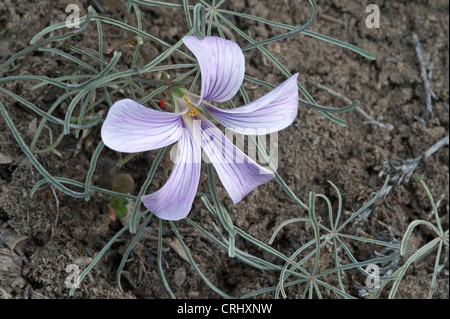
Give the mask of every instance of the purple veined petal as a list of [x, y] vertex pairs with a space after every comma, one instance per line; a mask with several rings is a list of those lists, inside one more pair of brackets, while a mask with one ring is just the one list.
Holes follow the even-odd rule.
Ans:
[[207, 119], [201, 116], [201, 126], [202, 130], [201, 145], [209, 160], [213, 165], [221, 181], [231, 198], [234, 204], [238, 203], [243, 198], [252, 190], [256, 187], [270, 180], [274, 177], [273, 173], [258, 164], [240, 150], [215, 126]]
[[184, 126], [178, 144], [178, 158], [169, 178], [163, 187], [154, 193], [140, 197], [142, 201], [149, 210], [161, 219], [170, 220], [178, 220], [186, 217], [191, 209], [194, 198], [196, 194], [199, 182], [201, 165], [201, 150], [198, 136], [194, 139], [192, 131]]
[[194, 105], [198, 105], [203, 100], [210, 100], [219, 102], [223, 102], [232, 98], [238, 91], [244, 79], [245, 67], [245, 59], [242, 51], [236, 43], [219, 37], [211, 36], [207, 36], [202, 40], [194, 36], [187, 36], [182, 39], [184, 43], [195, 56], [199, 63], [201, 74], [201, 93], [199, 101], [191, 101]]
[[220, 109], [206, 102], [203, 102], [205, 106], [213, 117], [220, 123], [226, 127], [241, 134], [252, 135], [260, 135], [267, 134], [278, 131], [285, 128], [290, 125], [297, 116], [298, 108], [298, 94], [297, 81], [298, 73], [288, 79], [273, 90], [262, 97], [246, 105], [232, 109]]
[[181, 114], [157, 111], [146, 107], [130, 99], [124, 99], [116, 102], [110, 109], [101, 129], [101, 135], [105, 145], [114, 150], [122, 152], [130, 153], [146, 151], [160, 148], [175, 143], [180, 137], [182, 121]]

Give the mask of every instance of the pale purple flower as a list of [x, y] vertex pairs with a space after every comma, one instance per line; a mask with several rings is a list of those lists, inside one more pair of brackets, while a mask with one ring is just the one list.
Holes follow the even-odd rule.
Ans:
[[191, 208], [199, 183], [201, 164], [201, 148], [214, 167], [220, 180], [234, 203], [238, 203], [244, 197], [254, 188], [272, 179], [274, 174], [254, 161], [237, 148], [209, 119], [210, 116], [226, 127], [236, 131], [243, 130], [249, 134], [255, 135], [258, 129], [263, 129], [266, 134], [278, 131], [290, 125], [296, 116], [298, 107], [297, 74], [293, 76], [264, 96], [246, 105], [232, 109], [221, 109], [205, 101], [223, 102], [231, 99], [237, 92], [244, 80], [245, 62], [243, 53], [237, 43], [217, 37], [206, 37], [202, 40], [190, 35], [182, 40], [197, 58], [201, 73], [201, 92], [200, 97], [183, 88], [178, 87], [172, 90], [171, 97], [176, 113], [162, 112], [148, 108], [130, 99], [119, 100], [111, 107], [102, 127], [101, 134], [105, 145], [114, 150], [127, 153], [141, 152], [165, 147], [178, 141], [178, 159], [165, 185], [157, 191], [141, 198], [145, 206], [158, 217], [169, 220], [178, 220], [187, 216]]

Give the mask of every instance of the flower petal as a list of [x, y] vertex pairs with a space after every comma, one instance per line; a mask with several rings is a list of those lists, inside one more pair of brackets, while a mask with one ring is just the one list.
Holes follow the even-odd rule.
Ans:
[[297, 80], [298, 74], [295, 74], [272, 91], [260, 98], [246, 105], [232, 109], [220, 109], [208, 103], [204, 102], [205, 107], [209, 110], [210, 114], [220, 123], [226, 127], [241, 134], [254, 135], [260, 135], [267, 134], [281, 130], [290, 125], [296, 117], [298, 109], [298, 95]]
[[186, 217], [191, 209], [193, 201], [197, 191], [200, 176], [201, 162], [201, 152], [199, 138], [194, 138], [192, 133], [188, 128], [183, 128], [178, 144], [178, 150], [179, 154], [176, 165], [173, 169], [169, 178], [163, 187], [154, 193], [140, 197], [142, 201], [150, 211], [160, 218], [168, 220], [178, 220]]
[[235, 146], [224, 134], [207, 119], [201, 116], [202, 137], [201, 138], [202, 148], [215, 168], [218, 175], [221, 181], [234, 203], [236, 204], [252, 190], [256, 187], [270, 180], [274, 177], [273, 173], [259, 165]]
[[203, 40], [199, 39], [195, 36], [187, 36], [182, 39], [184, 43], [195, 56], [199, 63], [202, 78], [201, 87], [201, 95], [199, 101], [191, 101], [194, 105], [199, 105], [202, 100], [210, 100], [219, 102], [223, 102], [229, 100], [237, 93], [244, 79], [245, 67], [245, 59], [242, 51], [236, 43], [219, 37], [207, 36]]
[[114, 150], [122, 152], [130, 153], [146, 151], [160, 148], [176, 142], [180, 138], [181, 115], [167, 112], [157, 111], [146, 107], [130, 99], [125, 99], [115, 102], [108, 113], [104, 123], [101, 129], [101, 135], [105, 145]]

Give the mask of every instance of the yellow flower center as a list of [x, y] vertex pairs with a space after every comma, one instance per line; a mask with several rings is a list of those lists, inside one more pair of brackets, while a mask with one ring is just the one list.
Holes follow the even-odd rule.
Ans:
[[191, 117], [194, 117], [198, 115], [198, 111], [196, 107], [186, 98], [186, 95], [184, 95], [183, 98], [189, 107], [189, 110], [187, 114]]

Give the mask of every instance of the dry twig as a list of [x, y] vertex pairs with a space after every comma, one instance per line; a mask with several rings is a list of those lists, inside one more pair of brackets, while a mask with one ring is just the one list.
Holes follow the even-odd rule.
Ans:
[[[417, 57], [420, 66], [421, 76], [424, 86], [426, 93], [426, 112], [425, 117], [423, 120], [425, 125], [427, 125], [429, 120], [433, 117], [433, 111], [432, 98], [437, 99], [437, 97], [433, 91], [431, 90], [429, 80], [429, 75], [431, 78], [432, 68], [429, 74], [427, 72], [427, 67], [424, 61], [422, 54], [420, 43], [418, 37], [415, 32], [412, 36]], [[419, 118], [415, 117], [416, 119], [420, 120]]]
[[[391, 130], [395, 127], [391, 124], [387, 123], [383, 123], [376, 120], [370, 115], [365, 112], [360, 106], [357, 106], [356, 109], [359, 112], [367, 119], [364, 123], [365, 124], [373, 124], [389, 130]], [[338, 92], [337, 92], [330, 88], [319, 83], [314, 83], [317, 87], [326, 91], [330, 94], [339, 98], [340, 98], [346, 102], [346, 103], [351, 104], [353, 101], [347, 97]]]

